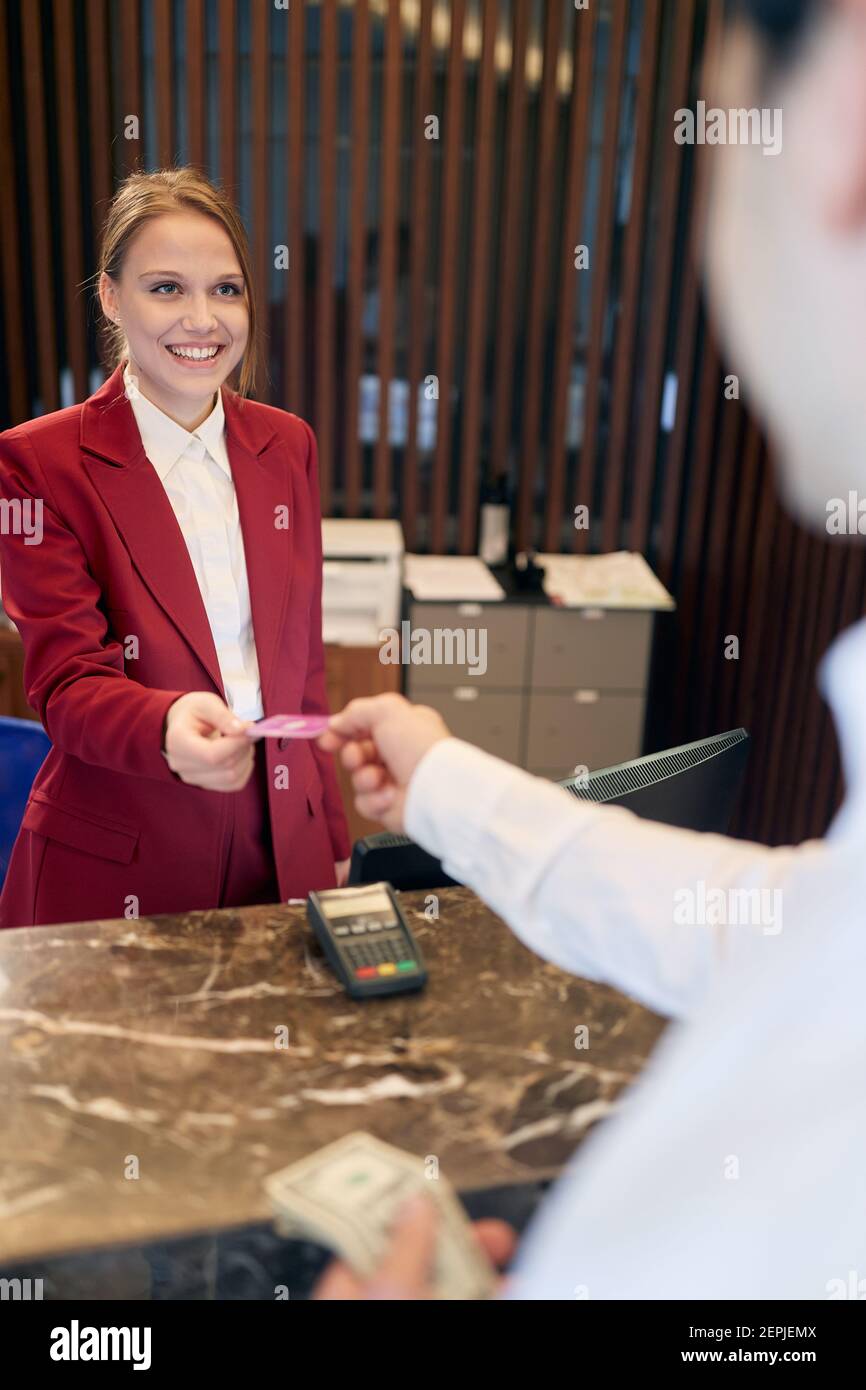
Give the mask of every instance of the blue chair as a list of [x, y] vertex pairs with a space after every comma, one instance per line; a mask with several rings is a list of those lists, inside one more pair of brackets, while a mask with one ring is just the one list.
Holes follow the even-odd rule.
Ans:
[[0, 889], [5, 878], [13, 846], [18, 833], [27, 799], [35, 777], [51, 746], [49, 738], [42, 726], [34, 721], [0, 716]]

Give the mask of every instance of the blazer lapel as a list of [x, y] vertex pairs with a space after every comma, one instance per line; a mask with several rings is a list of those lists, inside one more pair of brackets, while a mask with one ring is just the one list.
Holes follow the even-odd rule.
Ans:
[[268, 701], [278, 665], [278, 644], [290, 598], [293, 572], [294, 531], [292, 476], [287, 446], [267, 420], [267, 414], [254, 402], [244, 401], [232, 391], [222, 391], [226, 422], [226, 442], [238, 503], [243, 538], [253, 623], [264, 709], [268, 710]]
[[[85, 468], [106, 505], [144, 583], [197, 656], [224, 699], [225, 692], [209, 622], [187, 547], [162, 483], [146, 456], [132, 408], [125, 394], [122, 362], [99, 390], [83, 403], [80, 438]], [[233, 391], [223, 388], [227, 447], [238, 499], [248, 575], [253, 622], [263, 695], [273, 676], [278, 635], [290, 587], [292, 532], [275, 526], [278, 506], [292, 507], [287, 450], [252, 402], [240, 407]]]

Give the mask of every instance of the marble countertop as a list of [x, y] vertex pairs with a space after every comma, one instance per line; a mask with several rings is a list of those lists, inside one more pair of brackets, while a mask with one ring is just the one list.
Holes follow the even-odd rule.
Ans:
[[362, 1128], [421, 1156], [436, 1155], [442, 1173], [462, 1192], [556, 1175], [590, 1126], [607, 1114], [621, 1088], [638, 1072], [664, 1026], [663, 1020], [613, 990], [572, 977], [534, 957], [467, 888], [439, 889], [436, 919], [423, 892], [400, 895], [430, 971], [423, 993], [355, 1003], [336, 985], [307, 926], [303, 906], [272, 906], [0, 932], [0, 1264], [268, 1221], [262, 1177], [349, 1131]]

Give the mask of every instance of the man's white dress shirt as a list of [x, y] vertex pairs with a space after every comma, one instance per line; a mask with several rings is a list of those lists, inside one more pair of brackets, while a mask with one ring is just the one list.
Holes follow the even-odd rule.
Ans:
[[[849, 794], [825, 841], [775, 849], [643, 822], [625, 809], [585, 803], [454, 738], [439, 742], [423, 757], [409, 785], [405, 819], [408, 834], [441, 859], [448, 873], [472, 887], [534, 951], [568, 971], [616, 986], [674, 1020], [620, 1107], [590, 1134], [537, 1214], [520, 1248], [511, 1298], [866, 1298], [866, 619], [837, 639], [821, 666], [821, 681], [839, 732]], [[747, 922], [727, 904], [745, 902], [741, 889], [752, 889], [755, 912]], [[560, 1020], [565, 1038], [583, 1021], [568, 1015]], [[587, 1051], [575, 1052], [575, 1063], [592, 1063], [592, 1034]], [[576, 1140], [583, 1124], [579, 1107], [570, 1118]]]
[[128, 363], [123, 377], [147, 457], [159, 477], [173, 509], [189, 553], [210, 626], [229, 708], [241, 719], [257, 720], [263, 713], [259, 671], [254, 636], [243, 539], [236, 494], [225, 439], [225, 420], [221, 390], [210, 416], [193, 432], [187, 431], [131, 385]]

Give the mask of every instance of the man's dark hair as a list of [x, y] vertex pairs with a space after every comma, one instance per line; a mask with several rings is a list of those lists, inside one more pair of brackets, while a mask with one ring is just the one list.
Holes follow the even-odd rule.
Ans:
[[773, 58], [781, 62], [787, 59], [802, 38], [811, 20], [816, 19], [820, 0], [735, 0], [731, 8], [734, 14], [745, 17], [758, 31], [772, 53]]

